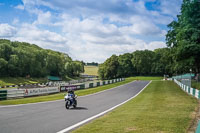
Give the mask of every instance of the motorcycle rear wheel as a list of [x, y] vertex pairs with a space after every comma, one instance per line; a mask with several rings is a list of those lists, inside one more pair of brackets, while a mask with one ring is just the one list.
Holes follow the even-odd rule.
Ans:
[[75, 99], [73, 106], [75, 109], [77, 105], [77, 101]]

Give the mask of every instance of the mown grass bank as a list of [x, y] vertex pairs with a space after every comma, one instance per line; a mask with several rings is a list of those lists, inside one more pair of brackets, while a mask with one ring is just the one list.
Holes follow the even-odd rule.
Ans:
[[4, 78], [0, 78], [0, 86], [14, 85], [27, 84], [43, 83], [46, 83], [47, 82], [47, 78], [31, 78], [17, 77], [13, 78], [15, 77], [6, 77]]
[[98, 66], [84, 66], [84, 70], [85, 70], [84, 74], [89, 75], [93, 75], [98, 76]]
[[184, 92], [174, 83], [170, 81], [153, 81], [141, 94], [127, 103], [107, 114], [102, 117], [87, 124], [72, 132], [75, 133], [86, 133], [90, 132], [95, 133], [127, 133], [131, 132], [138, 133], [185, 133], [189, 126], [192, 119], [192, 113], [198, 105], [198, 103], [196, 99], [188, 95]]
[[[66, 94], [66, 92], [64, 93], [59, 93], [50, 95], [42, 96], [32, 97], [20, 99], [16, 99], [10, 100], [0, 101], [0, 105], [10, 105], [21, 104], [34, 103], [38, 102], [51, 101], [55, 100], [64, 99], [64, 94]], [[119, 86], [133, 81], [135, 79], [131, 77], [130, 78], [126, 78], [126, 80], [124, 81], [111, 84], [97, 87], [88, 89], [79, 90], [75, 92], [78, 96], [81, 96], [90, 94], [105, 90]]]

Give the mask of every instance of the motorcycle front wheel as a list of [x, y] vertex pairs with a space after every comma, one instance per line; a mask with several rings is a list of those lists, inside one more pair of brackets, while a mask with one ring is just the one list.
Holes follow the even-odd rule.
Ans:
[[66, 109], [69, 109], [70, 101], [67, 100], [65, 104]]

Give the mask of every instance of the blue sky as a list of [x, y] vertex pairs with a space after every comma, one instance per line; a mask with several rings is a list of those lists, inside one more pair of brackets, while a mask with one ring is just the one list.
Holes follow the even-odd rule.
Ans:
[[82, 60], [86, 62], [90, 62], [94, 61], [100, 63], [104, 61], [113, 54], [119, 55], [124, 53], [147, 49], [152, 50], [159, 48], [166, 47], [165, 40], [165, 35], [167, 32], [167, 26], [172, 20], [176, 19], [176, 15], [179, 14], [182, 0], [103, 0], [99, 1], [93, 0], [66, 0], [68, 1], [60, 0], [0, 0], [0, 38], [9, 39], [15, 41], [20, 41], [32, 43], [44, 48], [50, 49], [67, 53], [75, 60]]

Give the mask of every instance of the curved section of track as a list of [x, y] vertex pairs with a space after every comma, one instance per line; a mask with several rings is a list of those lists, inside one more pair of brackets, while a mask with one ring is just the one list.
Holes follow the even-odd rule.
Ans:
[[23, 106], [4, 107], [0, 108], [0, 132], [5, 133], [55, 133], [80, 122], [84, 120], [111, 108], [125, 101], [138, 94], [150, 81], [137, 81], [117, 87], [113, 89], [92, 95], [80, 97], [76, 100], [78, 101], [78, 105], [76, 109], [72, 109], [68, 110], [65, 109], [65, 100], [61, 101], [42, 103], [34, 104]]

